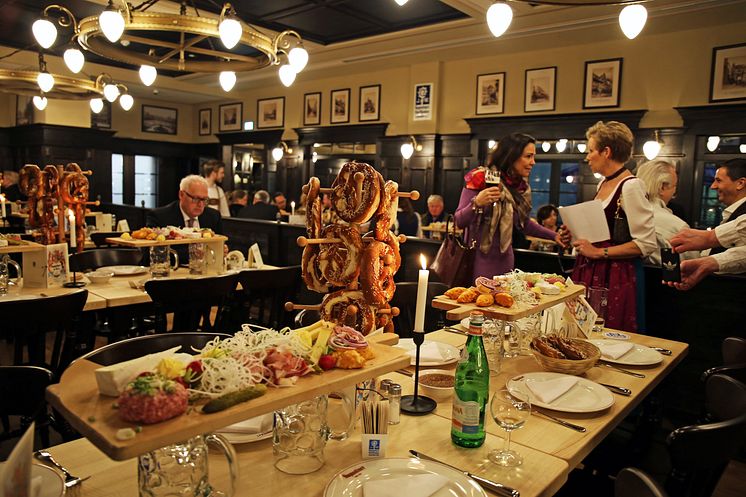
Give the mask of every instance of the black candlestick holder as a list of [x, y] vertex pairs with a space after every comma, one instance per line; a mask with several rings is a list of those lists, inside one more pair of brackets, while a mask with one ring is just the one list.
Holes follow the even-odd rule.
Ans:
[[74, 280], [63, 283], [63, 287], [70, 288], [80, 288], [84, 287], [86, 283], [81, 281], [77, 281], [76, 276], [77, 276], [77, 272], [76, 271], [72, 271], [73, 279]]
[[421, 332], [413, 332], [413, 341], [416, 347], [414, 385], [414, 394], [410, 395], [402, 396], [400, 408], [403, 413], [416, 416], [428, 414], [436, 408], [437, 402], [429, 397], [418, 395], [420, 359], [420, 349], [426, 335]]

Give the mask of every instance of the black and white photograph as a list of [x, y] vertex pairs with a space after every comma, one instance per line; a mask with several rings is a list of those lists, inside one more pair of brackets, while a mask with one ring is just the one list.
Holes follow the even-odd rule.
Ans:
[[208, 108], [204, 109], [199, 109], [199, 135], [203, 136], [211, 134], [211, 123], [212, 109]]
[[746, 99], [746, 43], [736, 45], [717, 47], [713, 48], [711, 80], [710, 102], [738, 100]]
[[529, 112], [550, 111], [555, 110], [555, 97], [556, 79], [557, 67], [545, 67], [547, 68], [531, 69], [525, 71], [525, 94], [524, 111]]
[[176, 108], [172, 108], [142, 105], [142, 115], [141, 128], [142, 132], [177, 135], [178, 111]]
[[304, 105], [303, 122], [304, 126], [315, 125], [319, 125], [321, 121], [320, 111], [321, 112], [321, 92], [316, 92], [314, 93], [308, 93], [304, 95]]
[[583, 108], [608, 108], [620, 106], [620, 100], [622, 69], [623, 58], [616, 58], [607, 60], [587, 61], [585, 64], [584, 93]]
[[242, 128], [242, 103], [237, 103], [225, 104], [219, 106], [219, 132], [232, 131], [240, 131]]
[[359, 121], [374, 121], [380, 119], [380, 111], [381, 85], [373, 85], [369, 86], [360, 87], [359, 102]]
[[33, 124], [35, 120], [34, 117], [34, 108], [32, 97], [24, 95], [16, 95], [16, 125], [24, 125]]
[[331, 111], [330, 122], [334, 124], [341, 123], [346, 123], [350, 121], [350, 112], [349, 108], [350, 98], [350, 89], [341, 89], [331, 91]]
[[505, 72], [477, 75], [476, 114], [498, 114], [504, 112]]
[[112, 125], [112, 103], [107, 101], [106, 99], [102, 99], [103, 103], [102, 111], [95, 113], [91, 110], [90, 112], [91, 122], [91, 127], [98, 129], [111, 129]]
[[415, 121], [432, 119], [432, 107], [433, 83], [420, 83], [415, 85], [414, 92], [414, 106], [412, 119]]
[[276, 97], [274, 98], [257, 100], [257, 128], [261, 128], [280, 127], [284, 125], [284, 97]]

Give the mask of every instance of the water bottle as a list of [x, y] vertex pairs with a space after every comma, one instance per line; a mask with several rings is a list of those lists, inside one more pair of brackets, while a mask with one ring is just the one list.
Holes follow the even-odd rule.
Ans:
[[482, 326], [484, 322], [484, 315], [478, 311], [474, 311], [470, 314], [469, 335], [456, 368], [453, 403], [451, 435], [452, 442], [460, 447], [474, 448], [482, 445], [486, 437], [485, 426], [485, 417], [487, 404], [489, 397], [489, 365], [482, 337]]

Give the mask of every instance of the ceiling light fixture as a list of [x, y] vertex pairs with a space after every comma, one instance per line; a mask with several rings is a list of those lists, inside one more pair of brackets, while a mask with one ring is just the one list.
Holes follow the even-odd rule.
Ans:
[[142, 82], [145, 86], [151, 86], [155, 81], [157, 77], [157, 72], [156, 68], [151, 65], [143, 64], [139, 70], [139, 75]]
[[41, 96], [37, 95], [33, 97], [33, 103], [36, 108], [41, 111], [45, 109], [47, 107], [48, 101], [46, 97], [42, 94]]
[[563, 138], [561, 139], [560, 139], [556, 142], [555, 147], [558, 153], [563, 153], [566, 149], [568, 140]]
[[492, 139], [490, 139], [487, 144], [488, 145], [488, 149], [491, 150], [494, 148], [497, 143], [496, 140]]
[[219, 81], [222, 88], [225, 92], [229, 92], [235, 86], [236, 80], [236, 76], [235, 72], [231, 71], [222, 71], [219, 76]]
[[296, 76], [296, 72], [292, 66], [288, 64], [283, 64], [280, 68], [278, 72], [280, 80], [285, 87], [290, 87], [295, 80]]
[[299, 45], [290, 50], [288, 54], [288, 61], [295, 71], [297, 73], [301, 72], [306, 66], [309, 58], [308, 52], [306, 50], [302, 45]]
[[[98, 17], [98, 24], [105, 37], [112, 43], [117, 42], [121, 37], [124, 31], [125, 25], [125, 20], [120, 10], [115, 8], [113, 4], [113, 0], [109, 0], [107, 7]], [[129, 12], [129, 8], [125, 0], [124, 2], [125, 11]]]
[[132, 96], [127, 93], [123, 93], [119, 98], [119, 103], [123, 110], [128, 111], [132, 108], [134, 104], [134, 100]]
[[105, 84], [103, 88], [103, 93], [106, 100], [112, 103], [119, 97], [120, 91], [116, 84]]
[[418, 143], [413, 135], [409, 135], [407, 142], [401, 145], [400, 150], [402, 157], [406, 160], [411, 158], [415, 151], [422, 151], [422, 145]]
[[70, 71], [76, 74], [80, 72], [83, 67], [85, 62], [85, 58], [83, 54], [79, 49], [75, 47], [70, 48], [66, 49], [63, 55], [64, 62]]
[[226, 3], [223, 7], [220, 15], [219, 28], [218, 28], [221, 41], [227, 49], [231, 49], [237, 45], [242, 35], [242, 27], [240, 22], [233, 7], [230, 3]]
[[661, 141], [659, 137], [659, 131], [655, 129], [654, 134], [654, 139], [648, 141], [643, 144], [643, 153], [648, 160], [652, 160], [656, 158], [660, 152], [662, 145]]
[[288, 147], [287, 142], [281, 141], [271, 152], [273, 158], [276, 162], [280, 161], [284, 157], [285, 153], [289, 154], [293, 154], [293, 149]]
[[746, 154], [746, 144], [741, 144], [740, 143], [739, 148], [740, 153], [742, 153]]
[[48, 18], [45, 11], [44, 18], [39, 19], [34, 22], [32, 26], [32, 31], [37, 43], [45, 49], [50, 48], [55, 42], [57, 35], [57, 30], [54, 24]]
[[97, 97], [98, 98], [92, 98], [89, 103], [91, 109], [94, 113], [98, 114], [103, 108], [104, 104], [102, 99]]
[[619, 15], [619, 24], [625, 36], [629, 39], [633, 39], [637, 37], [644, 27], [648, 16], [647, 10], [643, 5], [637, 4], [625, 6]]
[[408, 1], [409, 0], [395, 0], [398, 5], [401, 6], [405, 5]]
[[510, 6], [504, 2], [498, 2], [491, 5], [487, 11], [486, 17], [489, 29], [495, 37], [500, 37], [509, 27], [513, 18], [513, 12]]

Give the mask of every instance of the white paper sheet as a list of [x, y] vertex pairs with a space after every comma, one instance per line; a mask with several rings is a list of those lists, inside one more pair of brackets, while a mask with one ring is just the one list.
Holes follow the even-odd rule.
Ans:
[[594, 200], [559, 208], [560, 215], [564, 224], [571, 230], [573, 240], [586, 239], [592, 243], [609, 240], [610, 234], [604, 213], [602, 202], [598, 200]]

